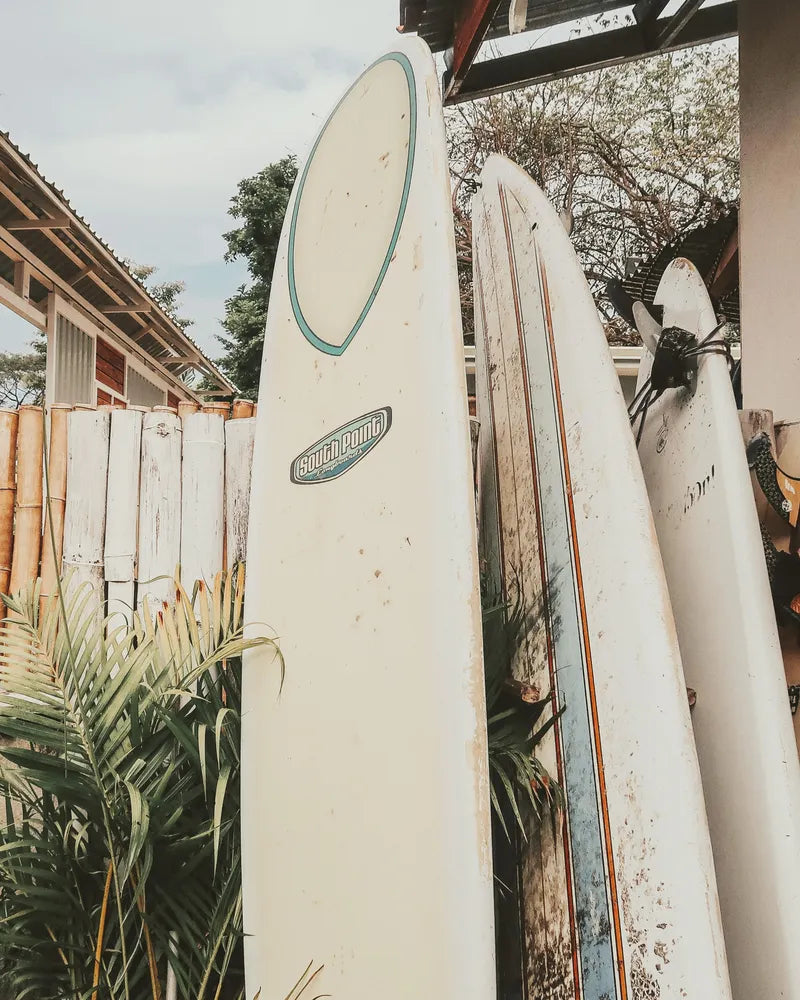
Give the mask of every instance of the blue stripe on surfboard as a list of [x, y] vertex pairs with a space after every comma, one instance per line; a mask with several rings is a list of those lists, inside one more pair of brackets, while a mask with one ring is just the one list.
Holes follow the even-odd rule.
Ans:
[[[559, 704], [567, 707], [559, 723], [563, 754], [564, 781], [578, 943], [581, 994], [585, 1000], [608, 1000], [620, 996], [608, 892], [608, 876], [605, 841], [598, 797], [598, 781], [591, 708], [587, 688], [587, 666], [573, 552], [574, 543], [565, 493], [566, 483], [561, 442], [561, 429], [553, 381], [553, 363], [546, 337], [520, 337], [529, 391], [534, 443], [535, 473], [539, 482], [543, 545], [548, 584], [547, 607], [555, 667], [556, 687]], [[522, 212], [506, 200], [500, 191], [509, 220], [508, 237], [514, 279], [517, 283], [517, 252], [525, 253], [530, 241], [530, 225]], [[561, 471], [557, 480], [540, 478], [540, 470], [546, 464]], [[525, 269], [529, 280], [538, 280], [538, 265]], [[513, 237], [514, 228], [526, 236], [516, 244]], [[547, 323], [543, 305], [542, 324]]]

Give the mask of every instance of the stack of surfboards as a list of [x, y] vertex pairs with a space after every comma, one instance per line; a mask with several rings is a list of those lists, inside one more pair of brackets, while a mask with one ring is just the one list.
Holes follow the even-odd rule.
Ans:
[[[253, 467], [248, 550], [247, 621], [274, 629], [286, 662], [259, 648], [244, 659], [242, 802], [246, 996], [292, 1000], [322, 994], [361, 1000], [491, 1000], [495, 990], [492, 866], [474, 495], [447, 160], [437, 76], [425, 44], [412, 38], [376, 61], [347, 91], [320, 132], [292, 193], [277, 258], [265, 340]], [[565, 709], [539, 752], [565, 791], [562, 822], [531, 824], [520, 878], [525, 996], [595, 1000], [799, 998], [800, 782], [746, 466], [722, 358], [703, 358], [694, 395], [668, 394], [649, 413], [637, 455], [621, 393], [591, 294], [559, 217], [523, 170], [493, 155], [483, 169], [473, 211], [481, 555], [493, 589], [524, 610], [525, 629], [512, 669]], [[702, 335], [714, 321], [689, 265], [671, 267], [659, 292], [668, 321]], [[699, 691], [693, 731], [686, 681]]]
[[[528, 614], [529, 630], [514, 667], [519, 675], [553, 691], [554, 707], [566, 707], [547, 752], [566, 794], [566, 817], [560, 838], [544, 826], [532, 837], [522, 876], [528, 994], [592, 997], [800, 997], [800, 968], [796, 946], [800, 923], [800, 773], [750, 479], [725, 359], [702, 356], [694, 389], [666, 392], [647, 415], [637, 460], [627, 415], [593, 300], [560, 220], [535, 184], [514, 164], [492, 156], [484, 169], [473, 208], [482, 542], [482, 556], [510, 601], [521, 601]], [[666, 272], [657, 295], [666, 326], [679, 326], [703, 339], [717, 324], [701, 278], [687, 261], [675, 261]], [[645, 342], [655, 346], [661, 328], [639, 311]], [[698, 692], [692, 727], [689, 721], [685, 682]], [[642, 365], [640, 384], [650, 375], [651, 354]]]

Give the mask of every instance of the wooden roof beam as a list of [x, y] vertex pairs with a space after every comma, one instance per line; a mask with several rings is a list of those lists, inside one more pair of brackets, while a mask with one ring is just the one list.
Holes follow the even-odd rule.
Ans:
[[54, 217], [34, 217], [6, 220], [4, 223], [5, 228], [10, 231], [66, 229], [70, 228], [70, 221], [66, 216]]
[[466, 0], [455, 27], [452, 68], [445, 82], [445, 98], [454, 97], [458, 92], [475, 59], [494, 16], [500, 4], [500, 0]]
[[144, 366], [161, 375], [169, 385], [178, 387], [196, 399], [200, 398], [191, 388], [183, 383], [155, 357], [149, 354], [136, 342], [135, 338], [127, 334], [123, 330], [109, 325], [111, 321], [96, 307], [87, 301], [75, 298], [75, 293], [67, 281], [49, 268], [44, 263], [30, 258], [35, 256], [26, 246], [18, 241], [13, 235], [6, 233], [0, 227], [0, 251], [14, 260], [27, 260], [39, 281], [39, 274], [44, 276], [44, 284], [63, 294], [68, 301], [78, 304], [93, 323], [101, 328], [106, 336], [119, 346], [130, 351]]
[[148, 314], [151, 310], [151, 306], [147, 303], [136, 303], [130, 304], [121, 302], [110, 306], [105, 306], [101, 307], [101, 311], [104, 315], [121, 314], [125, 313]]
[[[447, 103], [456, 103], [523, 86], [529, 86], [579, 73], [597, 70], [646, 56], [650, 53], [639, 26], [635, 25], [571, 39], [567, 41], [476, 63], [469, 70], [458, 92], [447, 99]], [[737, 4], [734, 0], [697, 11], [678, 34], [661, 47], [663, 51], [671, 51], [727, 37], [737, 32]]]
[[[81, 270], [81, 277], [90, 276], [94, 283], [115, 302], [123, 303], [122, 297], [97, 274], [99, 265], [91, 253], [84, 248], [84, 252], [89, 259], [88, 271], [86, 260], [74, 252], [56, 233], [49, 229], [42, 229], [42, 234], [74, 264]], [[23, 216], [25, 220], [35, 220], [35, 214], [30, 208], [4, 181], [0, 179], [0, 195], [4, 196]]]

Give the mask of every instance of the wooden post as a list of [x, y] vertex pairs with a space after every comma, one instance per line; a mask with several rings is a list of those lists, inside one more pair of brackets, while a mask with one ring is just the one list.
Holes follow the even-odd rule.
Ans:
[[194, 413], [199, 412], [200, 406], [198, 403], [190, 400], [182, 400], [178, 402], [177, 411], [179, 416], [183, 419]]
[[133, 407], [123, 410], [115, 410], [111, 416], [106, 523], [104, 549], [105, 578], [108, 586], [108, 600], [109, 630], [124, 624], [130, 624], [135, 606], [135, 577], [139, 504], [139, 489], [143, 409]]
[[102, 609], [104, 598], [104, 547], [109, 449], [110, 412], [100, 410], [76, 410], [68, 416], [67, 500], [65, 515], [63, 551], [63, 573], [70, 578], [70, 589], [88, 582], [95, 591], [98, 611]]
[[256, 419], [252, 417], [228, 421], [225, 426], [225, 470], [227, 569], [246, 558], [252, 463]]
[[184, 587], [190, 594], [196, 581], [201, 579], [210, 584], [223, 565], [225, 434], [224, 422], [220, 414], [202, 412], [188, 416], [184, 421], [183, 442], [181, 541], [181, 576]]
[[37, 406], [24, 406], [19, 408], [17, 477], [14, 541], [10, 589], [12, 595], [38, 577], [42, 532], [42, 519], [43, 421], [42, 408]]
[[148, 597], [151, 613], [155, 613], [162, 601], [174, 600], [174, 579], [180, 560], [181, 488], [181, 422], [176, 413], [154, 410], [144, 415], [142, 428], [140, 498], [138, 533], [137, 602], [140, 608]]
[[71, 406], [63, 404], [54, 404], [49, 409], [49, 426], [47, 464], [48, 471], [47, 486], [50, 494], [46, 497], [42, 548], [41, 573], [40, 611], [57, 590], [57, 581], [61, 573], [66, 499], [68, 447], [68, 420]]
[[[10, 587], [12, 557], [14, 534], [14, 510], [16, 490], [16, 467], [18, 416], [17, 410], [1, 409], [0, 414], [0, 594], [8, 594]], [[0, 620], [5, 617], [6, 605], [0, 602]]]
[[244, 399], [237, 399], [233, 402], [231, 418], [234, 419], [240, 419], [252, 417], [254, 409], [254, 404], [252, 401]]
[[226, 421], [229, 418], [231, 409], [230, 404], [226, 402], [216, 401], [204, 403], [201, 408], [201, 412], [209, 414], [221, 414]]

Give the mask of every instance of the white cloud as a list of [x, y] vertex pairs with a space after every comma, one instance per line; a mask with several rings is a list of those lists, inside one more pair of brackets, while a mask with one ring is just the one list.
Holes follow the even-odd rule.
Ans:
[[392, 42], [399, 0], [341, 0], [337, 3], [228, 0], [224, 3], [143, 0], [135, 5], [83, 0], [71, 3], [52, 1], [10, 6], [3, 14], [4, 36], [21, 42], [5, 46], [0, 76], [0, 123], [54, 184], [65, 191], [75, 208], [118, 253], [159, 267], [161, 276], [187, 281], [187, 315], [195, 303], [198, 324], [190, 330], [203, 347], [216, 354], [214, 318], [223, 314], [223, 301], [243, 278], [240, 269], [224, 267], [222, 233], [231, 225], [226, 208], [239, 180], [289, 152], [304, 153], [337, 98], [359, 70]]

